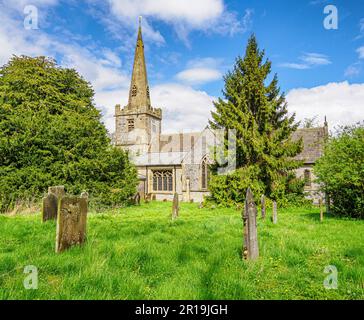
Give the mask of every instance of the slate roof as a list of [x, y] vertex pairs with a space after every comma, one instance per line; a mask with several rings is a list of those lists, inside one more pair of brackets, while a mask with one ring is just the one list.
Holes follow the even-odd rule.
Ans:
[[[194, 133], [172, 134], [167, 134], [161, 135], [161, 140], [166, 142], [161, 144], [160, 148], [161, 152], [153, 152], [133, 158], [133, 162], [138, 166], [180, 165], [191, 152], [191, 144], [187, 142], [193, 138], [195, 145], [201, 136], [202, 132], [197, 133], [193, 132]], [[304, 147], [303, 150], [295, 159], [304, 162], [304, 164], [314, 164], [323, 154], [323, 150], [326, 133], [326, 127], [316, 127], [318, 128], [299, 129], [293, 134], [292, 139], [296, 141], [301, 138], [303, 138]], [[171, 143], [172, 141], [179, 142], [183, 139], [184, 143], [180, 144]], [[202, 159], [196, 159], [198, 162]], [[195, 155], [198, 157], [198, 153]]]
[[188, 152], [165, 152], [163, 153], [149, 153], [139, 156], [137, 156], [132, 159], [133, 163], [137, 166], [143, 166], [176, 165], [180, 165], [182, 162], [187, 153]]
[[305, 164], [314, 164], [323, 154], [323, 150], [326, 133], [325, 127], [317, 127], [319, 128], [299, 129], [293, 134], [292, 139], [296, 141], [302, 137], [303, 138], [304, 148], [302, 152], [294, 158], [297, 160], [304, 161]]

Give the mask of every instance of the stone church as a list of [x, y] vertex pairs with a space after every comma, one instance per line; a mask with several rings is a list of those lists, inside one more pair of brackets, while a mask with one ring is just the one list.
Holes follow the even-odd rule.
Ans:
[[[114, 144], [128, 151], [131, 158], [138, 170], [139, 182], [139, 191], [142, 195], [158, 200], [171, 200], [176, 191], [183, 201], [193, 201], [198, 202], [203, 201], [203, 197], [209, 193], [208, 183], [209, 179], [208, 165], [212, 162], [209, 152], [210, 148], [219, 144], [218, 137], [207, 127], [202, 132], [186, 133], [162, 134], [162, 109], [152, 107], [148, 82], [141, 25], [139, 26], [128, 104], [122, 108], [119, 104], [115, 108], [116, 130], [114, 136]], [[317, 159], [322, 155], [324, 138], [329, 134], [326, 119], [323, 127], [296, 130], [293, 139], [303, 138], [304, 144], [304, 151], [295, 158], [304, 162], [303, 166], [297, 170], [297, 176], [304, 178], [308, 197], [314, 198], [319, 186], [314, 182], [315, 178], [312, 173], [312, 168]]]

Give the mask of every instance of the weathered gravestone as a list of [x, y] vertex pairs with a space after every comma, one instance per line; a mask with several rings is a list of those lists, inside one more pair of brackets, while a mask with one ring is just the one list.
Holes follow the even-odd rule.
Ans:
[[53, 187], [49, 187], [48, 190], [48, 195], [44, 198], [43, 199], [42, 214], [42, 218], [43, 222], [45, 222], [49, 220], [56, 220], [57, 218], [58, 202], [65, 194], [65, 190], [64, 186], [55, 186]]
[[141, 197], [139, 191], [134, 197], [134, 204], [140, 206], [141, 202], [139, 201], [141, 201]]
[[320, 215], [320, 222], [323, 222], [324, 217], [323, 208], [323, 202], [322, 198], [319, 199]]
[[45, 222], [49, 220], [56, 220], [57, 218], [58, 203], [58, 199], [56, 195], [52, 193], [50, 193], [45, 197], [43, 198], [42, 213], [42, 218], [43, 222]]
[[275, 200], [273, 203], [273, 207], [272, 211], [273, 209], [272, 216], [272, 222], [275, 224], [277, 224], [278, 220], [277, 207], [277, 203]]
[[179, 215], [179, 200], [177, 192], [176, 194], [175, 192], [173, 200], [172, 213], [172, 219], [176, 219]]
[[261, 216], [263, 220], [265, 219], [266, 215], [266, 208], [265, 197], [263, 194], [261, 197]]
[[88, 207], [86, 198], [74, 197], [64, 197], [59, 201], [58, 210], [57, 226], [56, 243], [56, 253], [61, 252], [75, 245], [80, 245], [84, 243], [86, 238], [86, 229], [87, 215]]
[[85, 198], [88, 199], [89, 197], [89, 195], [87, 191], [83, 191], [80, 196], [81, 198]]
[[49, 187], [48, 190], [48, 194], [52, 194], [51, 193], [56, 195], [58, 199], [59, 198], [65, 196], [65, 187], [63, 186], [52, 186], [54, 187]]
[[253, 195], [250, 188], [248, 188], [246, 196], [245, 204], [243, 213], [244, 231], [243, 254], [244, 259], [252, 260], [256, 260], [259, 256], [258, 236], [257, 231], [257, 208], [253, 198]]

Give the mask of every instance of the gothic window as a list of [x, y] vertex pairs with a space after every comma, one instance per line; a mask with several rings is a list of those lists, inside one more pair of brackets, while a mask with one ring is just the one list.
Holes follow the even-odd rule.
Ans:
[[150, 90], [148, 85], [147, 87], [147, 96], [149, 100], [150, 98]]
[[306, 187], [310, 187], [311, 185], [311, 171], [307, 169], [304, 172], [304, 179], [305, 185]]
[[137, 89], [136, 85], [133, 85], [132, 90], [132, 97], [135, 97], [137, 94]]
[[153, 191], [168, 191], [172, 192], [173, 190], [173, 174], [172, 170], [154, 170], [153, 173]]
[[209, 172], [207, 157], [205, 156], [202, 161], [201, 168], [201, 185], [202, 189], [206, 189], [208, 188]]
[[134, 130], [135, 126], [134, 121], [134, 119], [128, 119], [128, 130], [129, 132], [133, 130]]

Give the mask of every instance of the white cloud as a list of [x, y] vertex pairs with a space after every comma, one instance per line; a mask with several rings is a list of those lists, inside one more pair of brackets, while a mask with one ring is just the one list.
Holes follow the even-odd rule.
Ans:
[[202, 91], [195, 90], [191, 87], [173, 83], [154, 86], [156, 87], [151, 88], [152, 102], [154, 106], [161, 107], [163, 111], [163, 132], [200, 131], [208, 124], [208, 120], [212, 109], [215, 98]]
[[298, 63], [282, 63], [278, 66], [282, 67], [300, 70], [310, 69], [319, 66], [327, 65], [331, 64], [331, 62], [328, 56], [323, 54], [315, 53], [306, 53], [300, 57], [299, 58], [300, 62]]
[[18, 11], [23, 12], [25, 6], [30, 5], [32, 5], [38, 7], [54, 6], [58, 4], [60, 0], [30, 0], [32, 1], [26, 0], [0, 0], [0, 4], [1, 6], [17, 10]]
[[364, 59], [364, 46], [363, 46], [357, 49], [358, 56], [359, 54], [359, 59]]
[[[163, 115], [162, 126], [163, 133], [179, 132], [200, 131], [206, 127], [215, 98], [203, 91], [199, 91], [187, 86], [175, 83], [166, 83], [151, 87], [151, 94], [152, 106], [162, 108]], [[116, 104], [126, 105], [128, 100], [128, 88], [109, 91], [105, 90], [96, 93], [95, 98], [95, 102], [101, 109], [104, 115], [104, 122], [112, 133], [115, 127], [114, 108]]]
[[218, 59], [209, 57], [205, 58], [201, 58], [190, 60], [187, 64], [186, 69], [180, 72], [176, 75], [176, 79], [182, 82], [193, 85], [197, 85], [219, 80], [222, 78], [222, 74], [219, 69], [221, 67], [222, 59]]
[[[228, 11], [223, 0], [158, 0], [108, 0], [111, 12], [118, 20], [118, 24], [114, 22], [110, 23], [110, 16], [105, 20], [106, 24], [111, 25], [114, 31], [120, 29], [120, 24], [127, 25], [129, 28], [134, 25], [138, 16], [144, 16], [147, 21], [160, 20], [173, 26], [180, 39], [184, 41], [186, 45], [189, 45], [188, 36], [192, 30], [201, 30], [207, 32], [213, 32], [232, 35], [238, 32], [245, 32], [250, 27], [253, 11], [249, 9], [246, 10], [243, 20], [239, 21], [237, 13]], [[148, 36], [153, 36], [155, 41], [164, 42], [163, 38], [158, 31], [153, 30], [151, 25], [147, 23], [145, 28]], [[93, 4], [97, 0], [89, 0]]]
[[201, 28], [206, 21], [217, 19], [224, 11], [224, 4], [222, 0], [182, 0], [184, 1], [176, 0], [109, 0], [113, 12], [119, 16], [117, 17], [127, 18], [131, 17], [136, 18], [141, 15], [144, 16], [151, 16], [164, 21], [172, 23], [186, 23], [192, 27]]
[[349, 66], [345, 71], [344, 76], [349, 78], [357, 76], [361, 73], [361, 65], [360, 61]]
[[176, 78], [181, 81], [192, 84], [202, 84], [221, 79], [222, 75], [218, 70], [205, 68], [190, 68], [192, 69], [187, 69], [177, 74]]
[[356, 122], [364, 120], [364, 84], [351, 84], [347, 82], [342, 82], [340, 83], [329, 83], [329, 84], [308, 89], [306, 88], [300, 88], [291, 90], [287, 95], [288, 107], [290, 112], [296, 112], [297, 116], [297, 120], [303, 120], [306, 118], [311, 118], [317, 114], [318, 119], [322, 119], [321, 123], [323, 123], [324, 116], [327, 116], [330, 128], [340, 125], [354, 124]]

